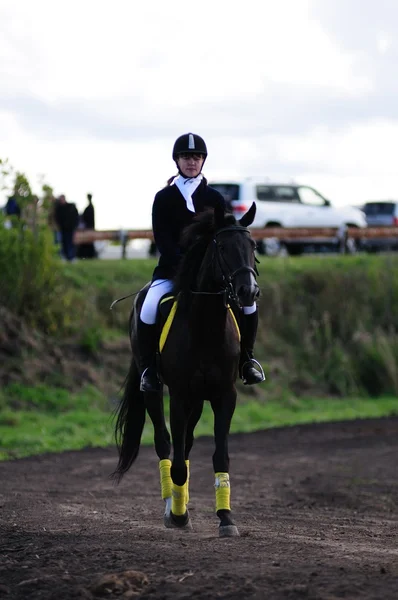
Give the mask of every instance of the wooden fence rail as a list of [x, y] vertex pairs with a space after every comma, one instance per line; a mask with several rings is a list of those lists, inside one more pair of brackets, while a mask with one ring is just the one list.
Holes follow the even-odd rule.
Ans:
[[[338, 228], [292, 228], [270, 227], [259, 229], [251, 228], [251, 233], [254, 240], [260, 240], [273, 238], [281, 242], [289, 240], [310, 244], [335, 241], [343, 253], [347, 247], [347, 240], [352, 239], [358, 240], [375, 239], [398, 238], [398, 227], [370, 227], [366, 228], [344, 227]], [[122, 246], [122, 256], [126, 255], [126, 245], [129, 240], [140, 239], [146, 239], [153, 240], [153, 235], [152, 230], [77, 230], [74, 237], [75, 244], [79, 244], [89, 242], [106, 240], [120, 242]]]

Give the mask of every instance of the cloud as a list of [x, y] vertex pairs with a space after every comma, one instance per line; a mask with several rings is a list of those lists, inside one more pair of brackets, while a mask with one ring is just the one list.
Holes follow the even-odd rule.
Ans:
[[23, 127], [40, 130], [47, 136], [69, 136], [75, 132], [101, 139], [133, 139], [145, 134], [151, 139], [155, 129], [162, 135], [178, 129], [181, 119], [201, 125], [207, 118], [221, 131], [232, 128], [227, 121], [241, 111], [241, 118], [232, 123], [241, 133], [285, 131], [288, 126], [301, 131], [328, 119], [331, 104], [349, 105], [372, 86], [365, 74], [356, 75], [354, 57], [335, 46], [316, 21], [307, 18], [308, 1], [281, 0], [278, 4], [256, 0], [245, 7], [222, 0], [216, 3], [202, 0], [201, 9], [190, 15], [185, 4], [177, 1], [168, 3], [152, 0], [138, 6], [128, 1], [118, 0], [110, 7], [103, 2], [84, 2], [52, 3], [39, 0], [33, 4], [21, 1], [17, 6], [6, 1], [3, 10], [5, 37], [4, 53], [8, 56], [8, 67], [1, 72], [6, 93], [1, 102], [2, 109], [14, 114]]
[[[394, 76], [397, 57], [398, 5], [393, 1], [365, 2], [361, 0], [252, 0], [245, 4], [224, 0], [202, 0], [200, 5], [188, 5], [181, 0], [134, 2], [128, 0], [98, 1], [3, 0], [0, 6], [1, 37], [0, 42], [0, 156], [8, 156], [16, 167], [35, 176], [43, 171], [58, 193], [64, 192], [73, 200], [84, 203], [87, 190], [94, 190], [99, 227], [119, 226], [126, 210], [126, 223], [148, 223], [153, 194], [175, 170], [170, 156], [173, 140], [181, 133], [194, 130], [204, 136], [211, 152], [205, 169], [209, 177], [259, 175], [304, 178], [308, 184], [315, 181], [323, 193], [343, 200], [378, 192], [382, 176], [384, 194], [398, 186], [393, 170], [394, 145], [398, 119], [398, 83]], [[115, 210], [109, 211], [109, 198]]]
[[23, 129], [47, 139], [67, 139], [84, 137], [101, 140], [127, 141], [169, 139], [184, 130], [212, 131], [215, 136], [227, 136], [231, 134], [257, 138], [263, 136], [288, 133], [303, 134], [321, 126], [334, 130], [356, 122], [381, 116], [394, 119], [398, 117], [398, 107], [393, 98], [386, 99], [379, 93], [359, 97], [348, 97], [312, 86], [269, 82], [262, 93], [249, 98], [243, 98], [238, 95], [222, 100], [194, 102], [187, 108], [169, 106], [166, 119], [163, 108], [137, 97], [82, 99], [78, 98], [51, 102], [29, 95], [11, 95], [0, 97], [0, 110], [13, 115]]

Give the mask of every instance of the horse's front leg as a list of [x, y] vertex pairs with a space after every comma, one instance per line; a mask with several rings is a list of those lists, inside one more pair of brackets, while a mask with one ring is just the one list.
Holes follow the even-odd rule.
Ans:
[[170, 390], [170, 422], [173, 445], [173, 458], [171, 466], [172, 491], [171, 508], [170, 514], [165, 516], [165, 526], [183, 529], [192, 529], [187, 506], [187, 492], [186, 487], [188, 471], [185, 459], [185, 445], [187, 425], [188, 420], [185, 407], [186, 394], [178, 393]]
[[215, 475], [216, 509], [216, 513], [220, 520], [219, 531], [220, 537], [230, 537], [239, 535], [238, 530], [232, 519], [230, 504], [229, 456], [228, 451], [228, 438], [233, 414], [235, 410], [237, 393], [235, 386], [230, 390], [226, 391], [216, 398], [210, 400], [214, 415], [214, 423], [215, 451], [213, 455], [213, 464]]
[[185, 484], [186, 500], [187, 505], [190, 499], [189, 492], [190, 466], [189, 456], [193, 446], [194, 438], [194, 431], [199, 420], [202, 414], [204, 403], [203, 399], [200, 397], [195, 398], [197, 399], [192, 399], [191, 406], [191, 411], [188, 418], [186, 433], [185, 452], [185, 463], [187, 467], [187, 480]]

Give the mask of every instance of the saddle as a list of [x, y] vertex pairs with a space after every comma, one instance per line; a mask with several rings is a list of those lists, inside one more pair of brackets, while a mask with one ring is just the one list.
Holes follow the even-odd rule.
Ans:
[[[158, 307], [156, 319], [156, 324], [159, 340], [157, 352], [159, 359], [166, 342], [176, 313], [178, 302], [178, 297], [170, 293], [166, 293], [160, 300]], [[140, 310], [145, 299], [150, 283], [148, 283], [142, 289], [137, 297], [136, 304], [136, 309]], [[228, 309], [234, 322], [240, 341], [241, 335], [237, 316], [228, 304]]]
[[[167, 294], [161, 298], [159, 304], [157, 318], [157, 325], [159, 333], [159, 343], [158, 350], [160, 356], [164, 347], [174, 319], [178, 303], [178, 296]], [[237, 319], [232, 309], [228, 304], [228, 309], [231, 315], [237, 331], [239, 339], [240, 341], [241, 337], [240, 330]]]

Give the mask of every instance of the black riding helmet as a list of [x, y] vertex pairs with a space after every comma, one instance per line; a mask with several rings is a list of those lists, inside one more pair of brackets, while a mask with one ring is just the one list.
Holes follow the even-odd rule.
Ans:
[[188, 153], [193, 154], [202, 154], [206, 160], [207, 154], [207, 148], [203, 138], [196, 134], [191, 133], [187, 133], [182, 135], [178, 137], [174, 144], [172, 157], [175, 162], [179, 155]]

